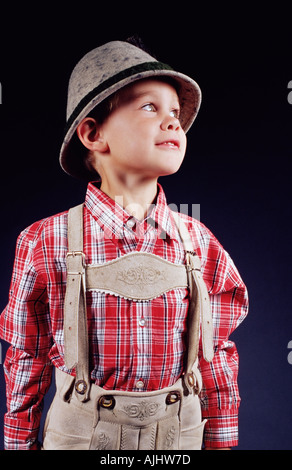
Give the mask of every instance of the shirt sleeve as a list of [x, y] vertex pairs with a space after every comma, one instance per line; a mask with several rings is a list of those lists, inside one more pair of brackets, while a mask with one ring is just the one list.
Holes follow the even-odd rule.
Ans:
[[247, 290], [231, 258], [212, 234], [208, 231], [206, 250], [202, 250], [202, 266], [203, 276], [208, 288], [210, 297], [213, 321], [214, 341], [214, 360], [210, 363], [204, 361], [200, 347], [199, 363], [203, 379], [203, 386], [200, 397], [201, 401], [203, 418], [207, 419], [203, 444], [207, 447], [232, 447], [238, 445], [238, 410], [240, 403], [240, 398], [237, 379], [238, 375], [238, 352], [235, 344], [229, 337], [244, 319], [248, 312], [248, 295]]
[[0, 318], [0, 337], [11, 344], [5, 359], [4, 366], [6, 384], [7, 412], [4, 417], [4, 430], [5, 450], [33, 449], [37, 447], [37, 439], [40, 421], [43, 398], [50, 385], [52, 369], [48, 356], [52, 343], [46, 285], [44, 279], [36, 267], [35, 259], [37, 248], [36, 226], [23, 232], [18, 239], [8, 303]]
[[26, 353], [11, 346], [8, 350], [6, 356], [4, 363], [4, 368], [6, 384], [7, 408], [7, 412], [4, 417], [4, 442], [6, 450], [38, 450], [39, 447], [38, 440], [39, 429], [44, 397], [51, 383], [52, 369], [51, 363], [36, 359]]

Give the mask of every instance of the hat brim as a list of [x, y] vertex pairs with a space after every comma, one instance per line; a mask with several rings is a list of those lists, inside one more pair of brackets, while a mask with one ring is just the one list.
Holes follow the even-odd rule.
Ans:
[[88, 169], [84, 164], [84, 149], [81, 143], [75, 134], [75, 132], [80, 122], [98, 105], [107, 98], [126, 86], [138, 80], [149, 78], [162, 77], [170, 77], [178, 83], [178, 93], [180, 104], [180, 121], [183, 129], [186, 133], [193, 123], [199, 110], [201, 102], [201, 91], [199, 85], [191, 78], [179, 72], [174, 71], [172, 68], [165, 64], [156, 61], [137, 65], [121, 72], [103, 83], [94, 89], [84, 97], [69, 118], [66, 125], [64, 138], [60, 153], [60, 164], [64, 171], [70, 175], [79, 178], [90, 181], [96, 177], [96, 173]]

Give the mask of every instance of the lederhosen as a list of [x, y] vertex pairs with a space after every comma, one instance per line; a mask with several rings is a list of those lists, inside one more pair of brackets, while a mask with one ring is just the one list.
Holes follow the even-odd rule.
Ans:
[[[186, 265], [177, 265], [152, 254], [134, 252], [98, 266], [90, 265], [86, 266], [83, 250], [83, 204], [68, 211], [68, 226], [67, 284], [64, 308], [64, 326], [65, 362], [67, 369], [76, 369], [76, 378], [56, 368], [56, 394], [47, 416], [44, 431], [43, 450], [50, 450], [82, 450], [155, 450], [201, 450], [205, 421], [202, 421], [200, 403], [198, 395], [201, 388], [201, 378], [197, 365], [200, 325], [204, 359], [211, 361], [213, 356], [212, 320], [208, 292], [201, 275], [199, 257], [194, 253], [188, 231], [178, 214], [173, 212], [186, 252]], [[90, 382], [86, 304], [86, 288], [113, 294], [134, 300], [150, 300], [168, 291], [179, 287], [187, 287], [191, 290], [188, 317], [188, 345], [184, 374], [173, 386], [152, 392], [127, 392], [115, 390], [106, 390]], [[138, 271], [142, 273], [143, 283], [136, 283], [133, 274]]]

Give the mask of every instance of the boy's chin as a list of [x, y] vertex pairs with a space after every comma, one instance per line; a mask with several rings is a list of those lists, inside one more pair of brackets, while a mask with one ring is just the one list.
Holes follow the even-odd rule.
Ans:
[[180, 168], [181, 164], [180, 166], [167, 169], [161, 171], [159, 176], [163, 177], [164, 176], [169, 176], [174, 174], [177, 173]]

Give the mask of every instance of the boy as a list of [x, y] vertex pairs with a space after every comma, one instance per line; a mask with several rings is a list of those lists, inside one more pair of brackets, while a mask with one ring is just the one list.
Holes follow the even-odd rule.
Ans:
[[[7, 389], [7, 412], [5, 416], [5, 445], [7, 449], [36, 449], [43, 398], [49, 387], [53, 365], [56, 369], [57, 392], [45, 425], [43, 449], [198, 449], [202, 447], [203, 431], [205, 425], [204, 448], [228, 448], [237, 445], [237, 413], [240, 400], [237, 385], [238, 360], [236, 348], [228, 337], [247, 314], [247, 291], [231, 259], [207, 228], [184, 214], [178, 218], [186, 224], [188, 236], [167, 206], [163, 190], [158, 183], [159, 176], [175, 173], [182, 163], [186, 148], [186, 133], [197, 115], [201, 98], [200, 89], [193, 80], [161, 63], [140, 48], [127, 42], [114, 41], [91, 51], [75, 67], [69, 84], [66, 133], [60, 155], [61, 166], [69, 174], [101, 183], [89, 183], [84, 207], [39, 221], [26, 229], [19, 236], [8, 305], [1, 315], [0, 336], [11, 344], [5, 362]], [[213, 323], [213, 342], [210, 347], [210, 323]], [[210, 296], [212, 320], [207, 316]], [[199, 274], [201, 261], [203, 280]], [[198, 360], [203, 386], [197, 366]]]

